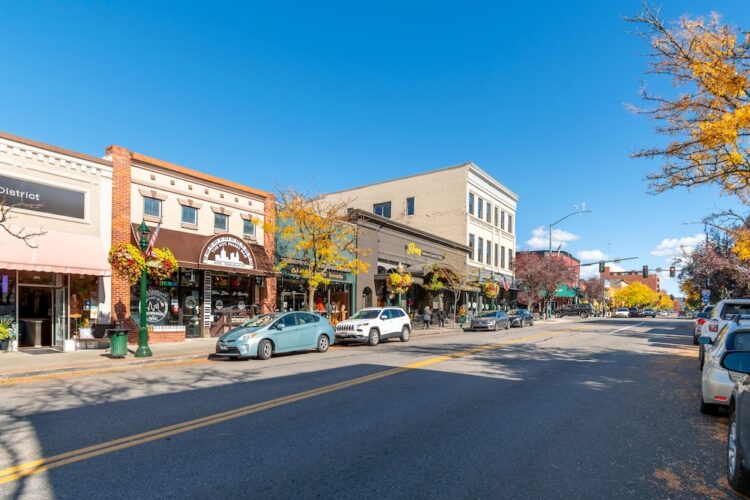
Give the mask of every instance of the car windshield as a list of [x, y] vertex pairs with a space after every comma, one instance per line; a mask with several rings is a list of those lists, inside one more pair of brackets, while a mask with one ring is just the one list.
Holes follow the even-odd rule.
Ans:
[[380, 313], [380, 310], [361, 310], [349, 318], [351, 319], [357, 320], [360, 319], [374, 319], [378, 317]]
[[508, 313], [508, 315], [518, 315], [523, 314], [523, 311], [525, 310], [519, 309], [511, 309]]
[[629, 311], [629, 309], [625, 308], [619, 308], [618, 311], [622, 312]]
[[489, 317], [495, 317], [497, 313], [496, 311], [487, 311], [478, 315], [478, 317], [486, 318]]
[[278, 313], [273, 313], [271, 314], [266, 314], [254, 317], [242, 323], [239, 327], [259, 327], [266, 326], [272, 322], [276, 319], [282, 315]]

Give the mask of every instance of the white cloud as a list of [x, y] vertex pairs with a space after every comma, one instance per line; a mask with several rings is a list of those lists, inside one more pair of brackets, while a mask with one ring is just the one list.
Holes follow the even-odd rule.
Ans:
[[691, 253], [697, 245], [704, 241], [705, 236], [702, 232], [693, 236], [678, 238], [669, 238], [662, 240], [656, 248], [650, 252], [652, 256], [663, 257], [668, 260], [682, 257], [683, 253]]
[[[532, 238], [526, 241], [526, 244], [532, 249], [538, 250], [549, 249], [549, 233], [548, 229], [542, 226], [532, 230]], [[559, 229], [553, 229], [552, 234], [552, 249], [555, 250], [559, 247], [565, 248], [568, 242], [575, 241], [579, 239], [578, 235]]]
[[607, 260], [607, 256], [600, 250], [582, 250], [577, 253], [577, 257], [583, 261], [600, 261]]

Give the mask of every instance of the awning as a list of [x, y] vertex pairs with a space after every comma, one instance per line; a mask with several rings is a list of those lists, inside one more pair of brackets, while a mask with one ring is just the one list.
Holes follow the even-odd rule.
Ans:
[[576, 297], [576, 291], [566, 285], [560, 285], [556, 290], [554, 296], [560, 298], [572, 298]]
[[[167, 248], [173, 253], [181, 268], [208, 270], [262, 276], [272, 276], [278, 274], [273, 269], [273, 265], [265, 252], [265, 248], [259, 245], [246, 242], [235, 236], [226, 234], [207, 236], [161, 228], [155, 244], [158, 247]], [[247, 256], [237, 255], [237, 260], [232, 260], [233, 250], [229, 249], [229, 256], [223, 260], [215, 258], [215, 254], [211, 253], [206, 260], [202, 254], [207, 250], [207, 245], [211, 242], [218, 242], [211, 247], [221, 251], [224, 247], [219, 240], [224, 237], [229, 240], [235, 249], [239, 248], [241, 253], [243, 249], [247, 251]], [[133, 224], [132, 243], [137, 245], [137, 224]]]
[[103, 276], [110, 276], [111, 268], [107, 260], [108, 251], [99, 237], [94, 236], [66, 233], [48, 230], [44, 235], [36, 236], [30, 240], [37, 248], [30, 248], [23, 240], [13, 237], [4, 229], [0, 227], [0, 268], [42, 272], [51, 272]]

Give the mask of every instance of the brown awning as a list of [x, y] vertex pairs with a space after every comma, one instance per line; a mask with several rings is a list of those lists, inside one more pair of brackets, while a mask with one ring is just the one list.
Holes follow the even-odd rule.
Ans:
[[[216, 236], [206, 236], [161, 228], [155, 244], [159, 247], [165, 247], [171, 250], [181, 267], [192, 269], [200, 269], [243, 274], [265, 276], [273, 276], [277, 274], [273, 269], [273, 265], [264, 248], [260, 245], [248, 243], [232, 235], [226, 235], [246, 246], [252, 256], [253, 268], [243, 267], [234, 267], [230, 265], [219, 265], [208, 263], [202, 261], [201, 254], [209, 241], [218, 237]], [[137, 245], [137, 224], [132, 224], [133, 229], [132, 236], [132, 242]]]

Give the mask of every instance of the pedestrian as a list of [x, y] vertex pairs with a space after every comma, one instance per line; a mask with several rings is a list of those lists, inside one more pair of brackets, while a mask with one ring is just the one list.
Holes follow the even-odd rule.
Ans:
[[439, 308], [437, 312], [437, 317], [439, 325], [440, 328], [444, 328], [445, 326], [446, 315], [443, 309]]
[[429, 306], [425, 306], [422, 317], [424, 322], [424, 328], [429, 330], [432, 317], [432, 314]]

